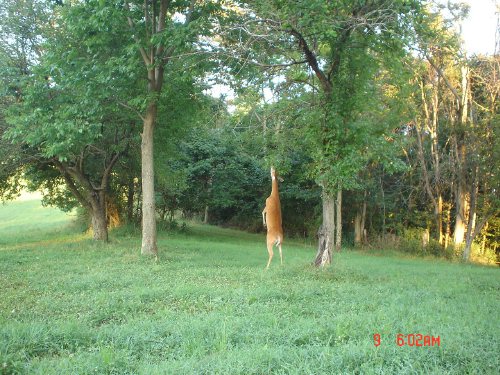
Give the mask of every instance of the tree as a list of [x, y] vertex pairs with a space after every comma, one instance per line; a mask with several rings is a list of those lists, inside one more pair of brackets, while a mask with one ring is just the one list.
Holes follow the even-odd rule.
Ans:
[[212, 32], [214, 19], [209, 17], [218, 7], [215, 2], [209, 1], [199, 4], [194, 0], [184, 1], [153, 0], [149, 2], [141, 2], [125, 1], [124, 10], [129, 27], [129, 34], [135, 41], [135, 46], [140, 54], [142, 61], [147, 72], [147, 84], [146, 95], [141, 109], [143, 125], [141, 146], [142, 176], [142, 242], [141, 253], [145, 255], [158, 256], [157, 242], [155, 207], [154, 168], [154, 137], [160, 104], [160, 96], [165, 82], [166, 72], [175, 63], [180, 64], [189, 56], [201, 52], [202, 38]]
[[498, 98], [500, 93], [500, 55], [489, 57], [476, 57], [470, 60], [471, 84], [471, 95], [470, 99], [471, 111], [470, 127], [467, 136], [467, 143], [473, 151], [469, 157], [469, 168], [471, 172], [471, 186], [469, 192], [470, 199], [469, 218], [467, 226], [465, 246], [461, 257], [466, 261], [470, 259], [472, 243], [490, 220], [499, 214], [500, 206], [500, 195], [498, 188], [500, 181], [498, 174], [491, 170], [490, 166], [500, 164], [500, 118], [499, 113], [500, 107]]
[[[315, 143], [314, 160], [314, 177], [322, 189], [323, 223], [318, 233], [319, 243], [315, 264], [324, 265], [331, 261], [332, 247], [341, 245], [342, 222], [342, 190], [356, 188], [359, 171], [363, 169], [365, 158], [362, 151], [370, 142], [367, 137], [370, 120], [360, 115], [371, 107], [370, 99], [376, 91], [373, 78], [377, 73], [380, 62], [400, 58], [405, 54], [401, 39], [408, 39], [414, 15], [420, 10], [418, 2], [399, 1], [390, 3], [385, 1], [361, 2], [343, 1], [332, 3], [316, 1], [306, 3], [258, 2], [248, 3], [249, 11], [257, 14], [242, 23], [238, 36], [247, 35], [246, 45], [253, 43], [254, 49], [239, 56], [239, 59], [263, 68], [272, 69], [292, 84], [305, 84], [312, 88], [307, 91], [317, 97], [315, 123], [308, 129]], [[263, 54], [270, 57], [263, 61]]]
[[0, 155], [0, 198], [5, 199], [13, 199], [19, 192], [21, 185], [12, 182], [19, 180], [20, 166], [30, 157], [20, 144], [13, 144], [3, 137], [8, 128], [6, 117], [8, 108], [22, 99], [22, 88], [40, 57], [44, 37], [50, 33], [49, 21], [51, 12], [50, 6], [41, 1], [26, 2], [18, 0], [5, 0], [0, 5]]
[[[96, 33], [96, 22], [103, 14], [88, 12], [81, 6], [68, 6], [57, 10], [53, 16], [57, 23], [57, 31], [46, 36], [47, 40], [35, 66], [29, 71], [29, 79], [22, 87], [18, 103], [9, 108], [9, 125], [4, 134], [4, 139], [22, 147], [27, 156], [16, 165], [17, 170], [23, 168], [29, 187], [33, 189], [44, 187], [48, 193], [44, 201], [70, 209], [77, 201], [91, 215], [94, 239], [107, 241], [106, 201], [112, 171], [118, 160], [130, 146], [134, 136], [134, 123], [130, 116], [123, 112], [119, 103], [124, 94], [134, 90], [137, 80], [121, 79], [117, 72], [123, 68], [116, 56], [121, 34], [112, 19], [107, 19], [111, 31], [107, 33]], [[134, 66], [127, 71], [133, 76]]]

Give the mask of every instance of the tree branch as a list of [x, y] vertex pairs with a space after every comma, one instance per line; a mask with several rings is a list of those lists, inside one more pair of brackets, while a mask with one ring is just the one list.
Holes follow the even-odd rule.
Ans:
[[88, 210], [92, 210], [92, 207], [90, 203], [81, 193], [76, 186], [69, 173], [65, 165], [58, 160], [54, 158], [52, 162], [60, 172], [64, 179], [68, 188], [83, 207], [84, 207]]
[[118, 101], [116, 102], [123, 107], [131, 110], [137, 114], [142, 121], [144, 121], [144, 118], [140, 112], [136, 109], [132, 107], [125, 103]]
[[[145, 50], [140, 44], [140, 40], [136, 34], [135, 33], [135, 24], [131, 17], [127, 15], [127, 19], [131, 32], [132, 30], [132, 35], [137, 44], [141, 55], [146, 66], [148, 66], [152, 64], [152, 62], [148, 56]], [[130, 12], [130, 8], [127, 0], [124, 4], [124, 8], [129, 12]]]
[[111, 160], [104, 171], [102, 177], [100, 190], [106, 190], [108, 186], [108, 182], [112, 169], [116, 163], [122, 153], [118, 152], [113, 155]]
[[436, 210], [437, 202], [430, 185], [430, 181], [429, 176], [425, 162], [423, 147], [422, 136], [417, 120], [415, 120], [415, 127], [417, 134], [417, 143], [418, 147], [417, 152], [422, 168], [422, 170], [424, 177], [424, 183], [425, 189], [428, 195], [431, 200], [433, 206]]
[[327, 76], [329, 82], [331, 78], [334, 73], [337, 73], [340, 66], [341, 54], [342, 51], [344, 46], [348, 39], [352, 31], [352, 29], [344, 29], [341, 36], [339, 43], [340, 48], [337, 50], [333, 57], [332, 62], [328, 71]]
[[332, 86], [329, 80], [319, 66], [317, 59], [313, 52], [309, 47], [307, 43], [302, 34], [295, 29], [291, 28], [287, 31], [297, 39], [299, 46], [303, 52], [305, 56], [306, 60], [308, 64], [312, 69], [318, 78], [325, 93], [331, 93], [332, 89]]
[[194, 13], [194, 8], [196, 0], [191, 0], [186, 18], [185, 25], [187, 25], [191, 22], [193, 13]]
[[425, 52], [425, 56], [428, 61], [438, 74], [444, 81], [446, 85], [450, 90], [456, 99], [459, 103], [461, 102], [461, 98], [457, 91], [452, 85], [444, 73], [435, 63], [432, 57], [426, 53]]

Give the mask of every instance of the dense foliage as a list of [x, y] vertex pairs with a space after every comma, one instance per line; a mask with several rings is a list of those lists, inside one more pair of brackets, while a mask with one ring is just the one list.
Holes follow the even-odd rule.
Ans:
[[[140, 223], [144, 211], [141, 162], [144, 174], [144, 129], [152, 115], [154, 124], [154, 204], [158, 219], [173, 228], [183, 218], [261, 231], [261, 212], [270, 189], [269, 166], [275, 166], [283, 179], [280, 190], [286, 236], [316, 237], [328, 204], [336, 207], [335, 225], [337, 245], [394, 246], [407, 251], [440, 256], [483, 257], [493, 261], [499, 252], [499, 193], [500, 133], [499, 96], [500, 56], [464, 56], [455, 27], [467, 10], [457, 5], [444, 12], [425, 1], [240, 1], [210, 2], [184, 1], [34, 1], [7, 0], [0, 7], [0, 195], [4, 200], [14, 197], [22, 186], [43, 192], [45, 203], [69, 210], [80, 206], [91, 220], [95, 239], [107, 240], [107, 225], [118, 220]], [[223, 82], [231, 88], [218, 93]], [[158, 25], [156, 19], [162, 13], [165, 17]]]

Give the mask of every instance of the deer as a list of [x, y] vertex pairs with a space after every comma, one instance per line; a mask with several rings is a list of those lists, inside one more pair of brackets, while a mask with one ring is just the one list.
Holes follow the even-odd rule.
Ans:
[[280, 201], [278, 187], [278, 179], [276, 171], [272, 166], [271, 168], [272, 190], [270, 195], [266, 200], [265, 207], [262, 212], [263, 224], [266, 229], [267, 227], [267, 235], [266, 239], [269, 258], [267, 263], [266, 270], [269, 268], [273, 255], [273, 248], [276, 244], [279, 250], [281, 265], [283, 264], [282, 247], [283, 239], [283, 235], [281, 211]]

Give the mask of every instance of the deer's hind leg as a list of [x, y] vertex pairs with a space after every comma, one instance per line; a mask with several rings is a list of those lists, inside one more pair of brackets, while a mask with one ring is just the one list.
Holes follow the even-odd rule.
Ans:
[[267, 264], [266, 269], [268, 269], [272, 260], [273, 256], [273, 247], [274, 243], [272, 239], [269, 237], [267, 237], [267, 244], [268, 254], [269, 256]]

